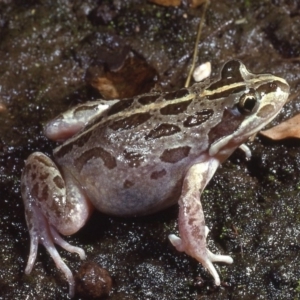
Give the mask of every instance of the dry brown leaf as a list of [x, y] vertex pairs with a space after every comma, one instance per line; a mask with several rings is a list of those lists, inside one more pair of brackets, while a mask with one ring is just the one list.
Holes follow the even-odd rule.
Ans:
[[208, 0], [190, 0], [188, 1], [190, 6], [195, 8], [196, 7], [200, 6], [201, 5]]
[[[112, 71], [109, 64], [102, 62], [98, 64], [92, 64], [88, 69], [85, 76], [86, 82], [91, 85], [99, 91], [104, 99], [119, 99], [128, 98], [148, 92], [153, 88], [156, 81], [157, 73], [155, 69], [147, 63], [147, 61], [142, 57], [137, 55], [133, 52], [129, 51], [125, 58], [117, 64], [118, 68], [114, 67]], [[106, 62], [111, 62], [108, 54]], [[115, 55], [113, 51], [111, 55]]]
[[274, 127], [264, 131], [262, 131], [259, 133], [273, 140], [279, 140], [292, 137], [295, 138], [300, 138], [300, 113], [292, 118]]
[[152, 2], [159, 5], [166, 6], [179, 6], [181, 4], [181, 0], [149, 0], [149, 2]]
[[6, 111], [7, 109], [7, 108], [4, 103], [1, 103], [0, 101], [0, 112]]

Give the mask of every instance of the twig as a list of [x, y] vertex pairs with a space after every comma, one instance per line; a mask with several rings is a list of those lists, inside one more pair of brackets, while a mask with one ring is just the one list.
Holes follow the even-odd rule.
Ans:
[[193, 56], [191, 67], [186, 81], [185, 83], [185, 87], [188, 87], [190, 83], [193, 72], [195, 68], [196, 60], [197, 62], [198, 50], [198, 46], [200, 39], [201, 34], [204, 23], [206, 11], [209, 3], [209, 0], [207, 0], [205, 3], [205, 4], [199, 25], [196, 39]]

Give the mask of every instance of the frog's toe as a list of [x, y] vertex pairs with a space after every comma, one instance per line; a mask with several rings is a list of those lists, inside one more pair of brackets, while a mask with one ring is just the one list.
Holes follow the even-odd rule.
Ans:
[[219, 286], [220, 284], [220, 278], [217, 271], [216, 270], [214, 266], [210, 260], [209, 258], [206, 259], [201, 261], [202, 265], [207, 269], [214, 279], [216, 285]]
[[33, 268], [34, 264], [36, 260], [38, 247], [38, 236], [35, 234], [30, 233], [30, 251], [27, 264], [25, 270], [25, 274], [30, 274]]
[[[233, 259], [230, 256], [226, 255], [221, 255], [212, 253], [210, 250], [206, 248], [208, 259], [212, 262], [223, 262], [229, 264], [233, 263]], [[205, 236], [206, 238], [208, 234], [210, 230], [209, 230], [207, 226], [205, 226]]]
[[252, 155], [250, 148], [245, 144], [242, 144], [239, 146], [239, 150], [240, 149], [244, 152], [247, 159], [250, 159]]
[[220, 278], [212, 262], [222, 262], [230, 264], [234, 261], [233, 260], [230, 256], [222, 255], [218, 255], [214, 254], [206, 248], [207, 254], [207, 258], [203, 259], [202, 257], [202, 262], [201, 260], [202, 265], [206, 268], [213, 277], [216, 285], [219, 286], [220, 284]]
[[233, 263], [233, 259], [230, 256], [226, 255], [215, 254], [210, 251], [211, 250], [206, 249], [207, 251], [208, 257], [211, 262], [223, 262], [228, 264], [232, 264]]
[[73, 246], [64, 240], [53, 226], [50, 226], [50, 230], [55, 243], [67, 251], [71, 253], [77, 253], [82, 260], [86, 259], [86, 255], [84, 250], [83, 249], [79, 247]]
[[185, 251], [185, 249], [181, 239], [177, 236], [174, 234], [170, 234], [168, 237], [173, 246], [177, 249], [177, 251], [181, 252]]
[[209, 229], [206, 225], [205, 228], [205, 238], [207, 238], [207, 236], [210, 230]]
[[68, 266], [66, 265], [57, 251], [53, 243], [48, 241], [47, 242], [43, 243], [43, 244], [51, 256], [54, 261], [57, 268], [61, 270], [61, 271], [65, 276], [69, 285], [69, 296], [72, 298], [74, 296], [75, 290], [75, 281], [72, 273]]

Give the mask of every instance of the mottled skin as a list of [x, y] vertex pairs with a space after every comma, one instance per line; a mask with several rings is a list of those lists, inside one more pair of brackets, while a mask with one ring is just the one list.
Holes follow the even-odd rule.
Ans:
[[26, 274], [31, 271], [36, 257], [38, 242], [43, 243], [67, 278], [70, 286], [70, 295], [74, 294], [74, 282], [72, 274], [55, 249], [54, 242], [71, 252], [76, 252], [84, 259], [84, 250], [68, 244], [61, 239], [58, 232], [67, 235], [78, 231], [85, 223], [92, 211], [93, 207], [107, 214], [122, 216], [138, 216], [153, 213], [179, 202], [180, 207], [179, 220], [179, 228], [181, 239], [171, 234], [170, 241], [180, 251], [184, 251], [195, 258], [207, 268], [213, 276], [217, 285], [221, 283], [212, 261], [232, 262], [231, 257], [212, 254], [206, 247], [206, 231], [203, 212], [200, 200], [200, 194], [213, 175], [218, 166], [222, 162], [251, 135], [256, 132], [276, 116], [288, 97], [289, 88], [285, 80], [271, 75], [256, 75], [249, 73], [241, 62], [233, 60], [224, 65], [219, 80], [212, 83], [208, 81], [171, 93], [152, 93], [121, 101], [95, 102], [79, 106], [58, 117], [46, 126], [45, 132], [48, 137], [55, 140], [66, 140], [63, 144], [54, 150], [53, 157], [54, 163], [42, 153], [33, 153], [26, 162], [22, 177], [22, 193], [26, 210], [26, 217], [31, 238], [31, 249]]

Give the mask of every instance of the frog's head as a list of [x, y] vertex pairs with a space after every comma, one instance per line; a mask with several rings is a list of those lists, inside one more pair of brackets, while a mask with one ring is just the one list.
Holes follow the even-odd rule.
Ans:
[[[209, 134], [211, 142], [209, 153], [212, 156], [227, 157], [236, 148], [246, 141], [252, 135], [256, 133], [272, 120], [279, 112], [288, 99], [289, 91], [289, 85], [284, 79], [268, 74], [253, 74], [248, 71], [243, 63], [237, 60], [231, 60], [226, 63], [222, 70], [220, 79], [216, 82], [210, 85], [207, 90], [207, 98], [213, 100], [222, 98], [224, 102], [224, 110], [222, 120], [213, 128]], [[214, 92], [209, 94], [210, 90]]]

